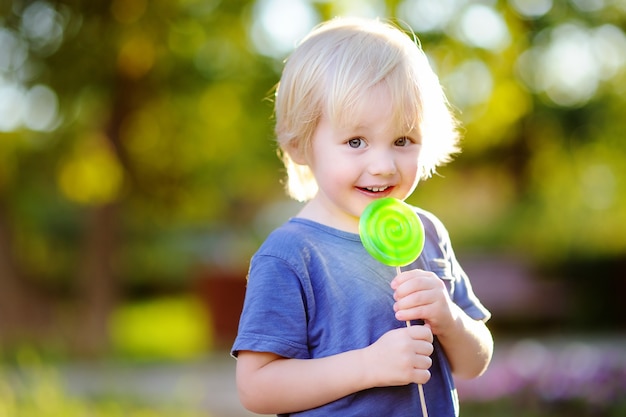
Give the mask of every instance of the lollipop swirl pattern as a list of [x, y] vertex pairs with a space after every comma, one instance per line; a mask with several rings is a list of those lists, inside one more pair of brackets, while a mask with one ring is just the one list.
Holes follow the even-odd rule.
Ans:
[[397, 267], [408, 265], [419, 257], [424, 245], [424, 228], [417, 214], [406, 204], [399, 200], [392, 198], [382, 198], [374, 201], [367, 206], [360, 219], [359, 226], [359, 232], [362, 243], [371, 256], [384, 264]]

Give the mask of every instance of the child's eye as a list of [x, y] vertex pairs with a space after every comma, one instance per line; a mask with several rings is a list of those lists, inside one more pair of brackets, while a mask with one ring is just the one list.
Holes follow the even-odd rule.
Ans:
[[397, 139], [396, 138], [395, 145], [401, 147], [408, 146], [411, 142], [411, 140], [407, 137], [401, 137]]
[[360, 148], [364, 146], [364, 142], [362, 138], [351, 138], [353, 139], [349, 139], [347, 143], [352, 148]]

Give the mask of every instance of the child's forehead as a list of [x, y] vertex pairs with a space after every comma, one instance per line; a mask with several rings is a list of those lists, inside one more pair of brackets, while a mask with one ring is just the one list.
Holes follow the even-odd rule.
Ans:
[[361, 135], [368, 136], [371, 134], [385, 133], [383, 134], [396, 137], [407, 136], [420, 136], [420, 131], [419, 126], [415, 124], [410, 125], [406, 122], [407, 118], [400, 116], [388, 118], [366, 119], [358, 117], [353, 117], [349, 116], [339, 120], [328, 119], [334, 130], [341, 135]]
[[330, 120], [333, 125], [340, 129], [357, 130], [369, 127], [372, 119], [376, 119], [380, 115], [398, 130], [407, 133], [417, 129], [419, 101], [410, 99], [406, 96], [395, 95], [386, 84], [379, 84], [373, 87], [356, 91], [349, 97], [327, 97], [327, 102], [322, 114]]

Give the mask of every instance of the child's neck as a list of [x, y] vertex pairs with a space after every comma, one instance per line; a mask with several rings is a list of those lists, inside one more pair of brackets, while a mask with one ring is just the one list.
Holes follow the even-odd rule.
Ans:
[[347, 232], [358, 234], [358, 230], [359, 218], [352, 216], [347, 213], [336, 210], [329, 210], [327, 207], [314, 199], [307, 203], [297, 215], [296, 217], [307, 219], [324, 225], [330, 227]]

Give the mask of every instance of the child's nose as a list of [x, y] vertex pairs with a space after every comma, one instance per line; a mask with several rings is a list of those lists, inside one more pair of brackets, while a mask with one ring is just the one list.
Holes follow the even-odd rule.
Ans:
[[392, 175], [396, 173], [396, 162], [394, 156], [389, 152], [376, 152], [372, 157], [370, 161], [369, 160], [368, 170], [371, 175], [385, 176]]

